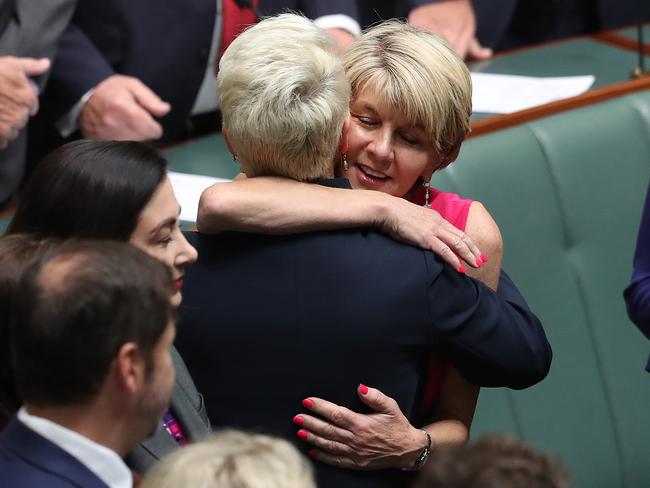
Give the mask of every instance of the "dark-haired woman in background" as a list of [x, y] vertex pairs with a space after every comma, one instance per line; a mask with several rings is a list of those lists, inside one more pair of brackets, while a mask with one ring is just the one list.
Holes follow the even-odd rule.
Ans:
[[[8, 229], [9, 233], [29, 233], [39, 238], [89, 238], [127, 241], [168, 265], [174, 278], [172, 302], [180, 305], [184, 267], [197, 259], [196, 251], [186, 240], [179, 227], [180, 208], [166, 173], [166, 160], [151, 148], [138, 142], [111, 142], [88, 140], [82, 140], [69, 143], [55, 150], [38, 165], [28, 181], [14, 218]], [[142, 474], [158, 459], [180, 445], [203, 437], [209, 430], [209, 423], [203, 407], [203, 401], [175, 348], [172, 353], [176, 370], [176, 382], [170, 408], [154, 435], [129, 455], [128, 464]]]

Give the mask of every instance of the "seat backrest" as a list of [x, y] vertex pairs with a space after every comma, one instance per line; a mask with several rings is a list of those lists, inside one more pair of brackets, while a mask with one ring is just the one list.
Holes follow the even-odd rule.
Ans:
[[465, 141], [458, 161], [432, 178], [433, 186], [481, 201], [499, 224], [504, 240], [504, 269], [508, 271], [543, 322], [555, 354], [550, 374], [541, 384], [521, 392], [502, 389], [482, 390], [471, 437], [493, 432], [509, 432], [546, 451], [557, 453], [570, 469], [575, 487], [650, 487], [650, 469], [647, 450], [650, 439], [650, 376], [644, 369], [650, 348], [647, 341], [628, 319], [621, 293], [629, 280], [640, 218], [650, 175], [650, 90], [538, 120]]

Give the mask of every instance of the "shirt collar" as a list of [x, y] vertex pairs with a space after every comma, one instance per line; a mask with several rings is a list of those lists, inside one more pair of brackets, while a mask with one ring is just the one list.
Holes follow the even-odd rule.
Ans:
[[350, 189], [352, 188], [350, 183], [348, 179], [344, 178], [316, 178], [313, 182], [320, 185], [330, 187]]
[[120, 456], [114, 451], [91, 440], [73, 431], [42, 417], [31, 415], [22, 407], [18, 412], [17, 417], [22, 423], [35, 432], [50, 441], [82, 463], [110, 488], [132, 488], [133, 484], [132, 474]]

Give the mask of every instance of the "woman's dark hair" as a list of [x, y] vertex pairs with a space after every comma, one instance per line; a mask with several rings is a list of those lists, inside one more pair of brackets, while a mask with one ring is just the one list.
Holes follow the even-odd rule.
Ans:
[[56, 241], [48, 240], [37, 240], [30, 236], [21, 234], [15, 234], [7, 236], [0, 237], [0, 431], [2, 426], [18, 409], [22, 403], [15, 384], [10, 349], [10, 320], [13, 315], [16, 299], [20, 292], [19, 283], [23, 274], [28, 267], [56, 245]]
[[78, 140], [64, 145], [53, 151], [38, 164], [28, 181], [7, 233], [29, 233], [39, 237], [76, 238], [103, 238], [127, 241], [136, 227], [139, 215], [166, 174], [166, 161], [156, 150], [139, 142], [116, 141]]

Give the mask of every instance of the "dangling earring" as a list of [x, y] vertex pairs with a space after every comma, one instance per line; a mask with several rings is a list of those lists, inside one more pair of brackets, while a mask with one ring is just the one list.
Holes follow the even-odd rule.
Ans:
[[233, 154], [232, 157], [233, 162], [237, 164], [239, 164], [239, 161], [237, 155]]
[[344, 171], [347, 172], [349, 168], [348, 162], [347, 161], [347, 157], [346, 153], [343, 153], [341, 157], [342, 166]]
[[430, 199], [429, 201], [430, 195], [429, 196], [430, 181], [428, 180], [422, 182], [422, 186], [424, 187], [425, 191], [425, 202], [423, 206], [426, 208], [431, 208], [430, 203]]

